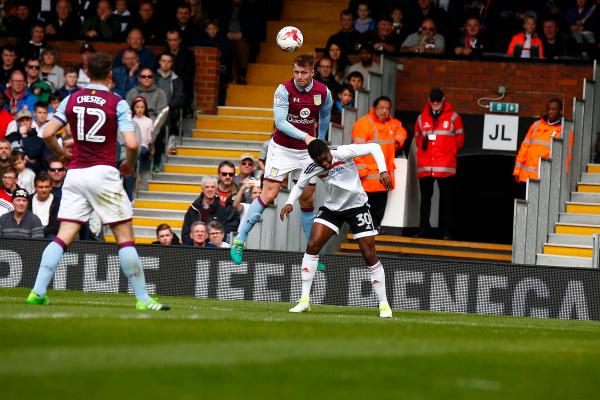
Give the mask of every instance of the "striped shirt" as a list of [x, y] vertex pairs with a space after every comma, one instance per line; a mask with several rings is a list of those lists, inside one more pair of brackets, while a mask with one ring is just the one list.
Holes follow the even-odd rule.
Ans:
[[29, 238], [42, 239], [44, 238], [43, 229], [40, 219], [29, 210], [26, 210], [19, 225], [14, 218], [14, 212], [12, 212], [5, 214], [0, 217], [0, 236], [10, 238]]

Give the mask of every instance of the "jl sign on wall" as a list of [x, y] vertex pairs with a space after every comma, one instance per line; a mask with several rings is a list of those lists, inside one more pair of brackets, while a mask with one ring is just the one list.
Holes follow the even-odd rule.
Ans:
[[482, 149], [491, 150], [517, 151], [518, 127], [519, 116], [498, 115], [492, 114], [486, 114], [484, 120], [484, 124], [482, 145]]

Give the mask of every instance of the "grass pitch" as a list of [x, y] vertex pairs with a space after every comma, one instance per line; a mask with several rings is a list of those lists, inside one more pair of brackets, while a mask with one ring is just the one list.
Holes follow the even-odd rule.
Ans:
[[161, 298], [174, 309], [160, 313], [136, 313], [132, 296], [50, 291], [51, 306], [23, 305], [28, 289], [0, 289], [0, 398], [5, 399], [196, 399], [473, 399], [557, 399], [596, 398], [600, 390], [600, 323], [417, 312], [396, 312], [392, 320], [378, 319], [376, 310], [316, 305], [309, 314], [295, 315], [287, 313], [289, 303], [264, 303], [183, 298]]

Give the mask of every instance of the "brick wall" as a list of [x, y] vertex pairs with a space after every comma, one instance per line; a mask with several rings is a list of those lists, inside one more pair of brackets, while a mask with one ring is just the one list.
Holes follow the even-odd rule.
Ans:
[[194, 84], [194, 89], [196, 97], [196, 107], [202, 114], [216, 114], [217, 110], [217, 104], [219, 80], [219, 56], [217, 48], [203, 47], [193, 47], [196, 61], [196, 74]]
[[520, 103], [519, 116], [540, 116], [545, 110], [546, 101], [552, 97], [563, 98], [565, 116], [572, 117], [573, 97], [581, 98], [584, 78], [592, 79], [592, 65], [566, 65], [520, 62], [440, 60], [425, 58], [401, 58], [404, 69], [397, 74], [397, 88], [396, 109], [404, 111], [421, 111], [431, 87], [442, 87], [447, 98], [458, 112], [468, 114], [483, 114], [487, 110], [477, 105], [477, 100], [482, 97], [497, 97], [497, 89], [501, 85], [506, 87], [506, 95], [502, 101]]

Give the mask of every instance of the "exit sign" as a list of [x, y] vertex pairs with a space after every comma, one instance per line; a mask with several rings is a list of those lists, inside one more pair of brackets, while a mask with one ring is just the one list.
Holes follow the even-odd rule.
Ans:
[[519, 104], [517, 103], [499, 102], [490, 102], [489, 108], [491, 113], [492, 112], [511, 113], [518, 113], [519, 109]]

